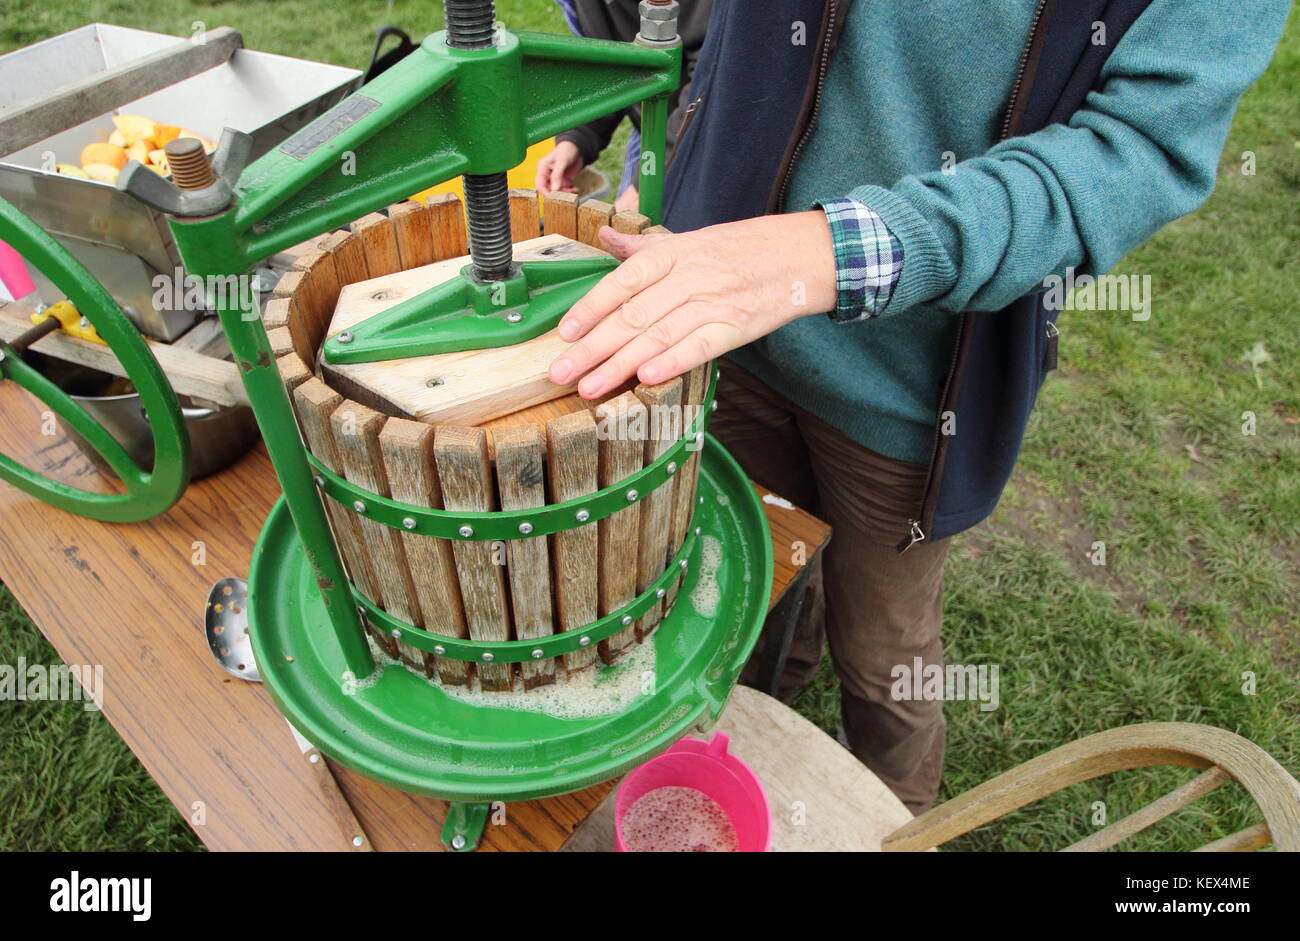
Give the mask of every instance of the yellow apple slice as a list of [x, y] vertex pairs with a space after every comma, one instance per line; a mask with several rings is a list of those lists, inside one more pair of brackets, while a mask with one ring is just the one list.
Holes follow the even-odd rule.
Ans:
[[155, 124], [151, 119], [137, 115], [115, 115], [111, 119], [124, 138], [127, 147], [146, 138], [152, 138], [155, 133]]
[[89, 179], [88, 174], [80, 167], [74, 164], [62, 163], [58, 163], [55, 168], [59, 174], [85, 179]]
[[110, 184], [115, 183], [120, 173], [119, 168], [106, 164], [100, 164], [93, 163], [87, 164], [82, 167], [85, 173], [90, 179]]

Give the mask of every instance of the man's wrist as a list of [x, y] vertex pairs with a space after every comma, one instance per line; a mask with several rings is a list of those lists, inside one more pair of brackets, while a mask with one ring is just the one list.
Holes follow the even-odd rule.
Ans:
[[885, 309], [901, 275], [904, 259], [902, 244], [891, 232], [880, 216], [863, 204], [847, 197], [817, 201], [814, 205], [822, 210], [830, 229], [835, 259], [837, 298], [830, 316], [832, 320], [843, 323], [861, 321], [878, 315]]

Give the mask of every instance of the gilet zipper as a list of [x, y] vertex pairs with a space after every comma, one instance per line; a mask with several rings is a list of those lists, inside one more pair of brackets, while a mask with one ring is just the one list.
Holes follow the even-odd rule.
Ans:
[[[935, 424], [929, 473], [922, 494], [919, 511], [919, 519], [908, 519], [908, 531], [896, 546], [897, 551], [904, 552], [928, 538], [925, 529], [932, 526], [939, 485], [942, 478], [942, 461], [941, 448], [945, 449], [942, 432], [945, 413], [951, 410], [954, 380], [966, 343], [970, 322], [969, 314], [963, 312], [960, 316], [957, 337], [941, 397]], [[1029, 33], [1022, 51], [1000, 135], [1000, 141], [1011, 137], [1013, 119], [1023, 88], [1029, 59], [1043, 22], [1043, 14], [1050, 0], [1039, 0], [1032, 19]]]

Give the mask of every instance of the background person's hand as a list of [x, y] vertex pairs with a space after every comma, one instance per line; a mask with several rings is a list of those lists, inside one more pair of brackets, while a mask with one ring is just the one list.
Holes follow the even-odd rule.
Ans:
[[836, 267], [829, 226], [822, 211], [769, 216], [718, 225], [682, 234], [625, 235], [603, 227], [599, 236], [615, 256], [626, 260], [576, 303], [557, 326], [560, 337], [575, 344], [553, 362], [549, 374], [552, 381], [564, 385], [580, 377], [578, 393], [589, 400], [601, 396], [635, 375], [644, 384], [659, 384], [770, 332], [799, 317], [833, 310], [836, 302]]
[[549, 154], [542, 158], [537, 167], [535, 184], [538, 191], [543, 196], [555, 191], [577, 193], [574, 180], [585, 164], [580, 152], [575, 144], [570, 141], [559, 141]]

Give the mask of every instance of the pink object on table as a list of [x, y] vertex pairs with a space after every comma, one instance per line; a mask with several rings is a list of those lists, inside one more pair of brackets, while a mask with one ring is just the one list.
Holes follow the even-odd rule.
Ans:
[[19, 300], [36, 289], [21, 257], [17, 252], [4, 242], [0, 240], [0, 280], [11, 297]]
[[668, 787], [684, 787], [699, 791], [716, 803], [727, 815], [736, 833], [738, 852], [766, 852], [770, 842], [770, 811], [766, 795], [759, 780], [745, 763], [728, 753], [729, 737], [719, 731], [707, 742], [688, 737], [680, 740], [664, 753], [633, 770], [619, 786], [615, 804], [616, 851], [627, 852], [622, 826], [625, 815], [636, 802], [652, 790]]

